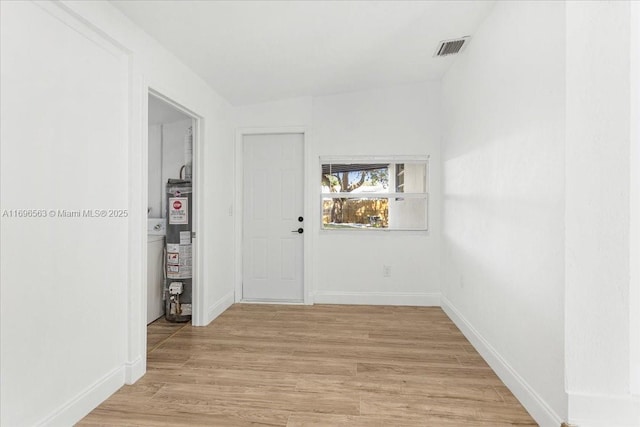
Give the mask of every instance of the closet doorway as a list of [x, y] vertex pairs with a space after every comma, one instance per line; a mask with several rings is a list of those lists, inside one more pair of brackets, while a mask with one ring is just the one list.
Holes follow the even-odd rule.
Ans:
[[151, 351], [179, 329], [190, 323], [197, 300], [197, 257], [196, 232], [198, 199], [197, 194], [196, 164], [198, 129], [198, 118], [187, 110], [151, 89], [148, 95], [147, 169], [148, 173], [146, 220], [147, 224], [147, 270], [146, 291], [147, 352]]

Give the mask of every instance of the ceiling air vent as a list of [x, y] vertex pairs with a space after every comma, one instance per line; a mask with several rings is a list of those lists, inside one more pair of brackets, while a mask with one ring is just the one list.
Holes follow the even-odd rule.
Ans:
[[456, 54], [460, 53], [463, 49], [469, 42], [470, 37], [466, 36], [461, 38], [441, 41], [438, 48], [435, 53], [433, 57], [438, 57]]

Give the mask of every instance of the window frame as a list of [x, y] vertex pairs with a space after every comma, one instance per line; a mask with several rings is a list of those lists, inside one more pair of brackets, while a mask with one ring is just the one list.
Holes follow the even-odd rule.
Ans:
[[[396, 191], [382, 192], [325, 192], [320, 184], [319, 211], [320, 233], [360, 233], [364, 231], [375, 232], [399, 232], [428, 233], [430, 229], [429, 219], [430, 213], [430, 155], [391, 155], [389, 156], [319, 156], [319, 168], [322, 177], [323, 165], [328, 164], [403, 164], [411, 163], [416, 164], [424, 164], [425, 169], [424, 176], [424, 192], [400, 192]], [[335, 198], [358, 199], [385, 199], [398, 202], [407, 199], [421, 199], [425, 200], [424, 217], [425, 228], [412, 227], [408, 228], [389, 228], [363, 227], [327, 228], [323, 222], [324, 204], [325, 199], [335, 199]], [[396, 190], [395, 167], [393, 174], [389, 173], [389, 180], [388, 189]]]

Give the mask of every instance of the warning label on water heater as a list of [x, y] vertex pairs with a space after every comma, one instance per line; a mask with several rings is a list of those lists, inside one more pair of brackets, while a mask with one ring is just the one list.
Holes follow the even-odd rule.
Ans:
[[169, 224], [188, 224], [188, 197], [173, 197], [169, 199]]
[[174, 279], [187, 279], [192, 278], [192, 244], [185, 245], [167, 244], [167, 259], [166, 266], [167, 278]]
[[167, 264], [170, 265], [178, 265], [180, 264], [180, 260], [179, 253], [167, 252]]

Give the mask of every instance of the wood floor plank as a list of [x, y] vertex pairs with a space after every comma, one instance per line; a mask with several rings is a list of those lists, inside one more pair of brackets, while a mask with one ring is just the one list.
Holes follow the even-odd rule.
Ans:
[[280, 372], [238, 370], [230, 369], [217, 369], [197, 370], [175, 369], [162, 369], [148, 372], [139, 382], [147, 382], [156, 383], [161, 382], [177, 384], [187, 384], [195, 386], [200, 384], [205, 385], [219, 385], [240, 386], [248, 388], [275, 388], [292, 391], [296, 389], [299, 378], [298, 374], [288, 374]]
[[249, 371], [264, 371], [294, 373], [306, 373], [352, 375], [356, 375], [356, 362], [342, 360], [338, 358], [326, 358], [322, 359], [298, 358], [288, 357], [279, 355], [259, 354], [243, 354], [237, 355], [207, 354], [193, 357], [184, 364], [184, 369], [199, 369], [203, 370], [218, 369], [233, 369]]
[[444, 417], [432, 414], [426, 416], [422, 415], [404, 416], [372, 416], [368, 415], [352, 416], [305, 413], [292, 413], [288, 421], [287, 427], [333, 427], [337, 426], [354, 427], [408, 427], [423, 426], [446, 427], [514, 427], [513, 423], [488, 422], [477, 420], [465, 420], [456, 418]]
[[107, 426], [147, 426], [151, 427], [188, 426], [227, 426], [231, 427], [240, 426], [285, 426], [290, 415], [289, 411], [280, 411], [271, 409], [265, 410], [246, 408], [239, 410], [235, 408], [217, 408], [200, 405], [193, 405], [183, 404], [178, 407], [174, 405], [168, 405], [164, 402], [149, 402], [141, 405], [135, 401], [118, 405], [104, 404], [87, 416], [79, 425], [86, 426], [102, 425]]
[[200, 386], [196, 389], [192, 387], [180, 384], [166, 384], [151, 400], [165, 402], [169, 405], [192, 405], [222, 408], [244, 408], [268, 410], [273, 409], [284, 411], [300, 412], [304, 411], [326, 413], [349, 414], [360, 414], [360, 401], [357, 393], [335, 393], [331, 394], [311, 392], [268, 390], [257, 390], [243, 389], [236, 387], [221, 387], [205, 385]]
[[80, 422], [79, 426], [290, 426], [491, 426], [536, 425], [532, 418], [440, 308], [424, 307], [305, 305], [237, 304], [232, 306], [207, 327], [170, 324], [162, 319], [148, 326], [149, 349], [146, 375], [135, 384], [123, 387]]

